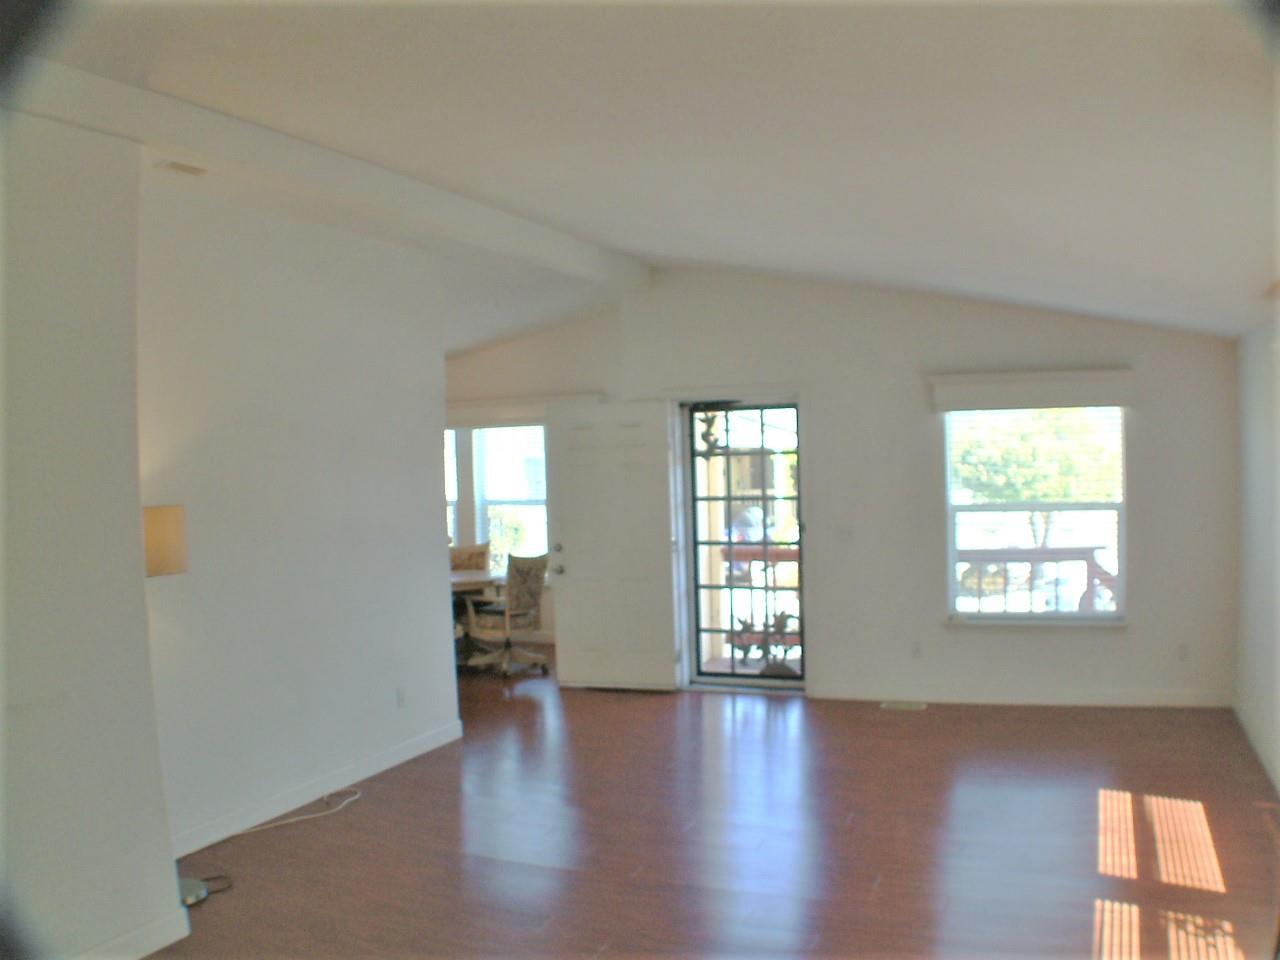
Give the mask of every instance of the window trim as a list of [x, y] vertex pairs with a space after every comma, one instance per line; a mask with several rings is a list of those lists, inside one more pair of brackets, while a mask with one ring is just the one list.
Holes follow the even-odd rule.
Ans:
[[[992, 413], [1012, 409], [1057, 409], [1063, 406], [1094, 407], [1114, 407], [1120, 410], [1121, 490], [1118, 502], [1032, 501], [990, 504], [952, 504], [951, 499], [951, 438], [946, 415], [955, 412], [972, 412], [976, 409], [968, 406], [939, 410], [943, 437], [943, 494], [946, 513], [946, 623], [982, 626], [997, 625], [1020, 626], [1124, 626], [1127, 622], [1127, 576], [1128, 546], [1127, 539], [1129, 406], [1101, 401], [1095, 403], [1058, 405], [1042, 403], [1025, 406], [998, 405], [979, 411]], [[1058, 510], [1115, 510], [1117, 517], [1117, 565], [1115, 594], [1116, 610], [1099, 612], [1059, 611], [1031, 612], [965, 612], [956, 610], [957, 590], [955, 571], [957, 561], [956, 532], [956, 514], [962, 512], [1003, 512], [1042, 509]]]
[[455, 453], [454, 462], [457, 473], [455, 480], [456, 500], [451, 501], [446, 498], [446, 503], [454, 506], [456, 536], [453, 546], [476, 545], [477, 522], [473, 461], [472, 429], [447, 426], [444, 431], [453, 431], [455, 438], [454, 449]]
[[[444, 433], [445, 437], [452, 432], [454, 438], [453, 449], [454, 485], [455, 498], [448, 497], [448, 475], [449, 459], [445, 457], [445, 466], [446, 472], [444, 488], [446, 507], [446, 535], [451, 546], [460, 545], [461, 537], [461, 528], [459, 508], [459, 500], [461, 496], [461, 491], [459, 485], [459, 472], [457, 442], [458, 430], [446, 426]], [[453, 519], [452, 528], [450, 530], [449, 518], [451, 510]]]

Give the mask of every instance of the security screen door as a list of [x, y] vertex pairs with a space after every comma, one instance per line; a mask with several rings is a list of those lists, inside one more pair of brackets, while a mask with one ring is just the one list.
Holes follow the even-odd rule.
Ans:
[[699, 679], [757, 678], [775, 681], [801, 681], [804, 673], [801, 554], [800, 468], [798, 411], [795, 405], [697, 404], [688, 408], [692, 494], [693, 559], [696, 632], [695, 674]]

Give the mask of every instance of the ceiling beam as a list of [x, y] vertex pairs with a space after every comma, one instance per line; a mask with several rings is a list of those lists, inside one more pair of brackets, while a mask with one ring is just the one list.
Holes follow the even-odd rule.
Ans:
[[640, 288], [649, 282], [650, 270], [645, 263], [522, 217], [510, 214], [368, 162], [162, 94], [123, 84], [40, 58], [30, 58], [28, 72], [0, 102], [6, 109], [64, 122], [130, 140], [161, 154], [259, 185], [267, 185], [336, 206], [347, 220], [365, 219], [378, 233], [425, 245], [455, 243], [536, 266], [615, 293]]

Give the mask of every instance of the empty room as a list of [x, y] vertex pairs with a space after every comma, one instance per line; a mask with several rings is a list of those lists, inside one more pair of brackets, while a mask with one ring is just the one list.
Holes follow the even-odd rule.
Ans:
[[199, 2], [15, 2], [5, 15], [0, 116], [0, 572], [2, 954], [24, 957], [898, 957], [1272, 960], [1280, 917], [1280, 326], [1280, 95], [1266, 5], [1137, 3]]

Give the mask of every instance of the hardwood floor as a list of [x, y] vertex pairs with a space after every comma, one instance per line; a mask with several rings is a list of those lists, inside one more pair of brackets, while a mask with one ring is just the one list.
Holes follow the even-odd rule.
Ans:
[[553, 680], [460, 677], [465, 739], [365, 781], [363, 800], [332, 817], [225, 841], [183, 860], [185, 874], [230, 873], [236, 886], [191, 911], [193, 936], [162, 953], [168, 957], [713, 957], [806, 955], [820, 957], [1062, 957], [1272, 960], [1277, 911], [1276, 797], [1229, 711], [931, 706], [926, 712], [890, 711], [868, 704], [746, 693], [651, 694], [558, 690]]

